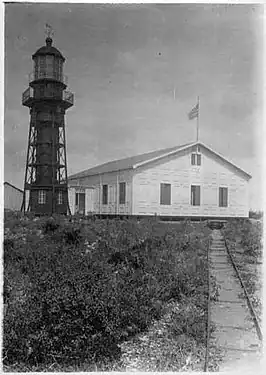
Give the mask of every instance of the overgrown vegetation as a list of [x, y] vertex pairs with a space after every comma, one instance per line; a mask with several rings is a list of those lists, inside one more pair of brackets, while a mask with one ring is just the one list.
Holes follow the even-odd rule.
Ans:
[[259, 220], [245, 219], [239, 220], [236, 219], [231, 221], [226, 227], [224, 231], [228, 244], [230, 250], [240, 272], [246, 288], [258, 317], [260, 320], [262, 316], [262, 270], [263, 238], [263, 223]]
[[[121, 353], [120, 343], [145, 330], [154, 320], [161, 318], [165, 303], [173, 300], [180, 302], [180, 308], [173, 327], [175, 335], [186, 335], [202, 343], [205, 338], [207, 283], [206, 241], [209, 230], [202, 224], [193, 224], [186, 222], [170, 225], [163, 224], [155, 220], [137, 222], [136, 220], [97, 220], [69, 222], [61, 217], [34, 219], [8, 213], [5, 218], [4, 259], [4, 300], [5, 304], [3, 354], [5, 366], [12, 366], [16, 363], [20, 369], [46, 369], [52, 364], [77, 367], [82, 364], [109, 363], [119, 358]], [[186, 311], [189, 300], [193, 305], [193, 309]]]
[[234, 242], [238, 242], [243, 249], [245, 254], [249, 255], [256, 259], [262, 257], [262, 245], [263, 225], [262, 221], [257, 220], [253, 221], [246, 219], [236, 219], [230, 221], [226, 227], [224, 231], [227, 239], [228, 239]]

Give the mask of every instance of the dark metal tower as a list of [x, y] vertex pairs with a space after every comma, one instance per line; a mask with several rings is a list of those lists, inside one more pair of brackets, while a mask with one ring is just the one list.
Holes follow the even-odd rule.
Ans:
[[41, 47], [32, 57], [34, 64], [34, 70], [29, 77], [29, 86], [22, 96], [22, 104], [30, 108], [30, 121], [26, 165], [22, 211], [28, 211], [38, 214], [47, 214], [49, 215], [54, 213], [65, 214], [69, 212], [67, 180], [66, 144], [65, 133], [65, 111], [73, 105], [74, 99], [74, 95], [70, 91], [66, 91], [67, 85], [66, 76], [63, 75], [63, 64], [65, 59], [62, 55], [56, 48], [52, 46], [52, 40], [49, 35], [46, 39], [46, 46]]

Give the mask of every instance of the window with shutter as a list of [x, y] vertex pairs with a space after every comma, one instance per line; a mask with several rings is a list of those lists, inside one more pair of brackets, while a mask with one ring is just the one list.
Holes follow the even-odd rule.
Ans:
[[194, 206], [199, 206], [200, 204], [200, 186], [192, 185], [191, 188], [191, 205]]
[[224, 187], [220, 187], [219, 190], [219, 207], [228, 207], [228, 188]]
[[200, 166], [201, 164], [201, 154], [197, 154], [197, 165]]
[[191, 156], [191, 165], [195, 165], [200, 166], [201, 164], [201, 151], [199, 145], [197, 148], [193, 148], [193, 150]]
[[119, 204], [125, 204], [126, 198], [126, 183], [124, 182], [120, 183], [119, 184]]
[[103, 185], [102, 194], [102, 203], [103, 205], [107, 205], [108, 203], [108, 185]]
[[160, 204], [163, 205], [171, 205], [171, 184], [165, 183], [161, 183], [160, 186]]

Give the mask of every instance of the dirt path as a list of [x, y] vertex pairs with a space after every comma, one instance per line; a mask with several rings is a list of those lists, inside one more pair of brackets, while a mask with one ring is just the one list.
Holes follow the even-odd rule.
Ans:
[[217, 345], [223, 349], [224, 353], [223, 361], [220, 365], [220, 371], [246, 372], [249, 368], [255, 374], [259, 374], [261, 369], [260, 358], [260, 354], [261, 344], [258, 338], [253, 322], [250, 317], [247, 301], [239, 296], [243, 292], [239, 281], [236, 277], [235, 270], [227, 258], [227, 254], [220, 230], [213, 230], [210, 252], [211, 269], [211, 273], [216, 279], [220, 287], [220, 291], [218, 301], [212, 303], [211, 310], [211, 320], [216, 325], [216, 329], [211, 339], [211, 345]]

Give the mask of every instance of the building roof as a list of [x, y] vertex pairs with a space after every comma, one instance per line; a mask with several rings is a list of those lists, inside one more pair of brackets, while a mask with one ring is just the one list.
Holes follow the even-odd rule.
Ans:
[[61, 53], [58, 49], [52, 46], [52, 39], [50, 38], [46, 38], [46, 46], [43, 46], [36, 51], [33, 55], [32, 57], [34, 58], [39, 55], [53, 55], [59, 57], [64, 60], [66, 60], [65, 59]]
[[143, 154], [138, 155], [117, 160], [105, 163], [89, 169], [83, 171], [75, 174], [69, 177], [69, 179], [73, 179], [100, 174], [122, 170], [131, 169], [137, 164], [142, 163], [155, 158], [163, 155], [172, 151], [190, 144], [185, 144], [187, 145], [182, 145], [164, 149], [159, 150]]
[[20, 189], [16, 187], [10, 183], [8, 182], [4, 182], [4, 185], [7, 185], [17, 190], [22, 193], [23, 193], [23, 190]]
[[246, 172], [241, 168], [237, 166], [232, 162], [222, 156], [201, 142], [194, 142], [168, 148], [162, 149], [155, 151], [130, 157], [109, 162], [94, 167], [69, 176], [68, 180], [74, 179], [97, 175], [105, 173], [137, 168], [143, 165], [153, 161], [158, 160], [166, 156], [169, 156], [175, 153], [180, 151], [185, 150], [193, 146], [199, 145], [204, 147], [224, 161], [232, 166], [246, 177], [251, 179], [251, 175]]

